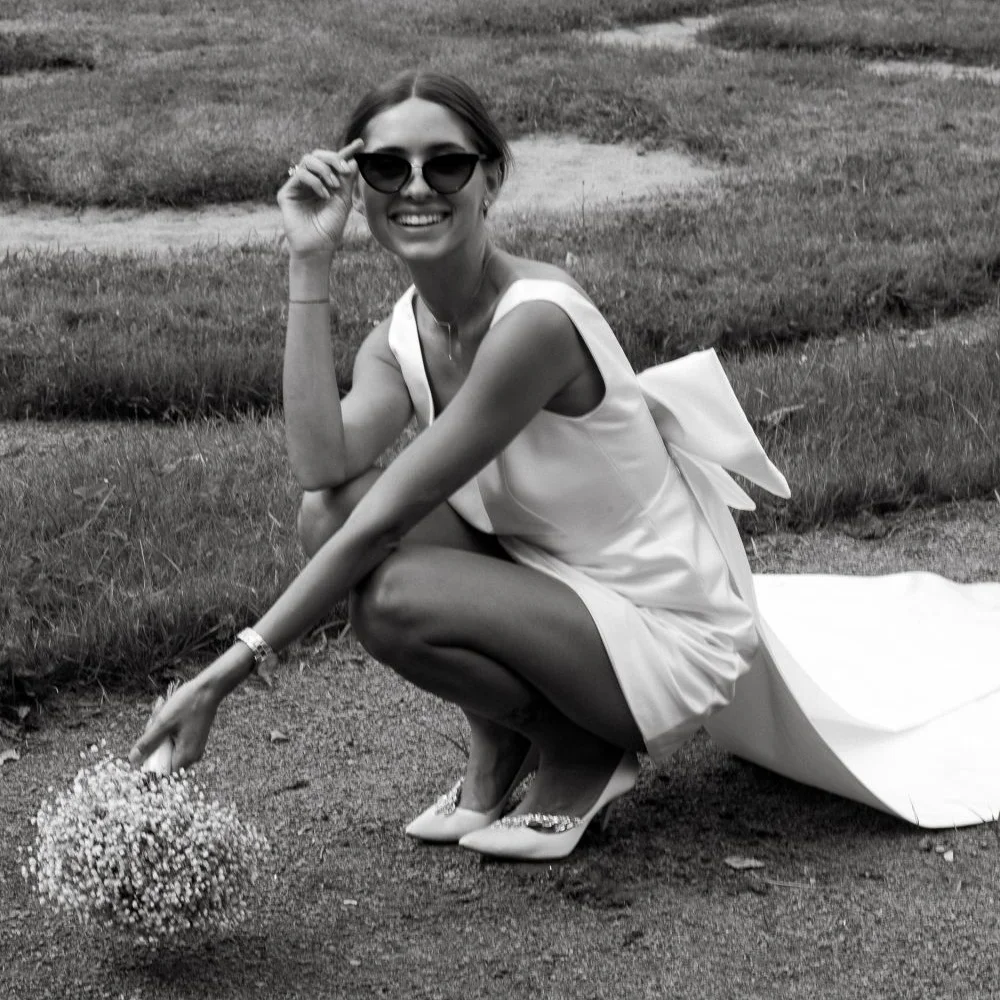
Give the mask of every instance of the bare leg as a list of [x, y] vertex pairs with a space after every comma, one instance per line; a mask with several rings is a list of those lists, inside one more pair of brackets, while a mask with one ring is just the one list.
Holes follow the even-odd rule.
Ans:
[[536, 744], [540, 752], [539, 774], [519, 810], [579, 814], [591, 807], [625, 749], [642, 749], [643, 743], [595, 625], [583, 603], [569, 587], [528, 568], [476, 553], [434, 545], [413, 545], [394, 554], [370, 575], [358, 593], [352, 616], [356, 633], [373, 655], [416, 684]]
[[[510, 786], [530, 746], [525, 736], [469, 709], [463, 709], [470, 727], [471, 743], [461, 801], [464, 807], [482, 812], [491, 808]], [[310, 492], [304, 495], [298, 517], [298, 531], [301, 543], [307, 555], [312, 556], [344, 522], [360, 499], [377, 479], [380, 470], [373, 469], [340, 488]], [[440, 546], [478, 554], [482, 557], [507, 560], [506, 554], [494, 537], [480, 532], [470, 526], [445, 504], [436, 509], [408, 533], [402, 547], [418, 544]], [[358, 597], [352, 594], [351, 607], [356, 607]]]

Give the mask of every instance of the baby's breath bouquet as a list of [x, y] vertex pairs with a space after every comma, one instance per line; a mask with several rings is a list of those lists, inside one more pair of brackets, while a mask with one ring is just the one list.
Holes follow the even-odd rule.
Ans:
[[34, 881], [42, 901], [86, 923], [124, 932], [143, 943], [156, 944], [203, 932], [225, 933], [246, 918], [249, 890], [256, 881], [267, 842], [254, 828], [241, 822], [234, 809], [209, 800], [184, 771], [171, 774], [135, 770], [123, 761], [109, 757], [81, 768], [69, 790], [43, 802], [33, 822], [38, 835], [21, 872]]

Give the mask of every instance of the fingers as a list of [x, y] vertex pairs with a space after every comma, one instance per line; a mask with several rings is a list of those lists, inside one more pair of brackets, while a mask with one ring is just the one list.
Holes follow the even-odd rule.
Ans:
[[150, 721], [143, 733], [130, 750], [128, 757], [130, 764], [134, 766], [140, 766], [155, 748], [159, 746], [167, 735], [168, 727], [155, 721], [155, 719]]
[[364, 144], [363, 139], [358, 139], [338, 151], [316, 149], [302, 158], [292, 171], [289, 185], [294, 185], [311, 190], [318, 198], [327, 199], [344, 185], [350, 186], [358, 170], [353, 156]]

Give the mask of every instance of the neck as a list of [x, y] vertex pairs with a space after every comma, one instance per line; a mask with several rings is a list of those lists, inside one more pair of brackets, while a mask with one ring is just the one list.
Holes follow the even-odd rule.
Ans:
[[446, 257], [428, 263], [408, 262], [408, 267], [418, 294], [432, 316], [441, 324], [458, 325], [474, 311], [475, 302], [484, 284], [485, 269], [493, 251], [485, 237], [475, 248], [465, 247]]

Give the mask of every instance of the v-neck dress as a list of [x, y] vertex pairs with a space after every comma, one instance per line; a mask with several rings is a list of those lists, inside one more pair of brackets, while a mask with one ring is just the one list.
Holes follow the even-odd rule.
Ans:
[[[852, 798], [927, 828], [944, 828], [994, 820], [1000, 813], [1000, 582], [961, 584], [922, 571], [879, 576], [753, 574], [730, 509], [754, 509], [730, 471], [781, 497], [789, 496], [788, 484], [763, 451], [713, 350], [698, 352], [636, 374], [602, 315], [586, 297], [563, 281], [529, 279], [514, 281], [496, 306], [494, 325], [521, 303], [543, 299], [565, 310], [596, 363], [606, 386], [601, 403], [581, 417], [541, 411], [498, 457], [448, 499], [451, 507], [472, 526], [495, 535], [514, 561], [562, 581], [579, 595], [596, 624], [631, 711], [654, 759], [664, 759], [702, 725], [723, 748], [792, 778]], [[435, 416], [413, 309], [415, 290], [408, 290], [394, 308], [388, 337], [422, 426], [430, 426]]]

